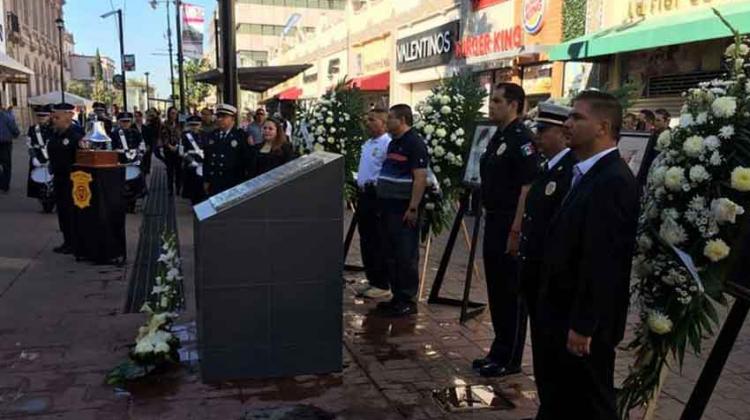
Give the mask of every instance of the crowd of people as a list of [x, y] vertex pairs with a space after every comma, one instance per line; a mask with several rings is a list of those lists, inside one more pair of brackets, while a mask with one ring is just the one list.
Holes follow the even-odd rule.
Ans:
[[[142, 112], [119, 112], [114, 119], [108, 114], [105, 104], [93, 103], [93, 113], [83, 125], [74, 119], [74, 106], [64, 103], [34, 108], [37, 122], [29, 128], [30, 168], [28, 195], [37, 199], [42, 194], [32, 181], [31, 173], [40, 167], [49, 172], [63, 243], [53, 250], [58, 253], [73, 253], [71, 223], [73, 205], [71, 176], [78, 149], [104, 149], [118, 152], [120, 161], [126, 168], [125, 194], [131, 210], [135, 209], [135, 201], [147, 194], [146, 177], [151, 171], [153, 156], [163, 162], [166, 168], [168, 194], [180, 195], [194, 204], [294, 159], [295, 153], [286, 132], [285, 121], [279, 118], [266, 118], [264, 109], [257, 109], [254, 124], [243, 129], [236, 125], [237, 109], [232, 105], [220, 104], [213, 109], [205, 108], [181, 120], [177, 108], [169, 107], [164, 118], [156, 108], [149, 109], [144, 116]], [[100, 129], [106, 136], [91, 134]]]
[[[527, 326], [530, 322], [535, 377], [541, 403], [537, 419], [583, 418], [588, 419], [617, 419], [614, 380], [615, 348], [623, 338], [629, 300], [629, 277], [637, 227], [639, 188], [637, 180], [617, 150], [617, 143], [623, 124], [623, 108], [611, 94], [587, 90], [576, 97], [572, 108], [546, 103], [540, 104], [531, 130], [524, 122], [525, 93], [517, 83], [499, 83], [491, 93], [488, 118], [499, 126], [480, 159], [481, 186], [480, 192], [485, 221], [483, 251], [489, 306], [495, 338], [487, 355], [473, 362], [473, 368], [484, 377], [500, 377], [520, 372]], [[356, 289], [361, 296], [380, 300], [376, 308], [383, 316], [403, 317], [415, 314], [418, 284], [418, 221], [423, 208], [429, 159], [424, 140], [412, 126], [412, 112], [407, 105], [396, 105], [389, 110], [373, 109], [366, 116], [370, 137], [362, 148], [358, 174], [358, 214], [362, 256], [368, 283]]]

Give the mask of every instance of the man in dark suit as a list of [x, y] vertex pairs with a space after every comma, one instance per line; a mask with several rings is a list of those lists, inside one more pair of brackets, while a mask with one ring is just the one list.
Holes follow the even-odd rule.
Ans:
[[[539, 111], [535, 121], [537, 135], [534, 140], [536, 147], [546, 160], [543, 164], [541, 173], [533, 182], [526, 197], [525, 210], [523, 216], [519, 254], [520, 266], [519, 271], [521, 290], [528, 308], [530, 320], [534, 367], [535, 372], [543, 370], [537, 327], [535, 317], [537, 307], [536, 302], [539, 291], [539, 277], [545, 237], [551, 219], [560, 206], [570, 187], [573, 166], [577, 161], [568, 147], [563, 125], [571, 111], [569, 107], [546, 103], [541, 103], [537, 106]], [[542, 386], [538, 386], [539, 395], [543, 394]]]
[[534, 373], [543, 390], [538, 419], [617, 419], [613, 378], [616, 346], [623, 338], [628, 308], [631, 261], [635, 240], [638, 211], [637, 185], [632, 173], [617, 151], [616, 144], [622, 120], [622, 108], [616, 99], [608, 94], [596, 91], [586, 91], [576, 96], [573, 109], [565, 124], [571, 150], [579, 161], [574, 167], [570, 190], [552, 220], [545, 239], [537, 319], [539, 330], [543, 371]]

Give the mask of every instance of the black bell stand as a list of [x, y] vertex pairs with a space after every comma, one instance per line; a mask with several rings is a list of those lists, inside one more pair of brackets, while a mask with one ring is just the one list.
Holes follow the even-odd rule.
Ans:
[[[459, 201], [459, 206], [449, 236], [428, 300], [429, 304], [438, 304], [461, 307], [460, 320], [462, 324], [482, 313], [486, 304], [470, 301], [469, 297], [473, 275], [473, 269], [480, 227], [483, 213], [481, 209], [478, 190], [474, 190], [467, 188], [462, 195]], [[470, 207], [474, 210], [475, 218], [472, 233], [463, 296], [461, 300], [451, 298], [441, 297], [440, 293], [453, 250], [463, 219]]]

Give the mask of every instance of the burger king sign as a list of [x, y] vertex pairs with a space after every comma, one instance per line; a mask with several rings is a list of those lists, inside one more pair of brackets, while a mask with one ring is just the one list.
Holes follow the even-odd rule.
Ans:
[[546, 3], [546, 0], [523, 0], [523, 26], [526, 32], [530, 34], [535, 34], [539, 32], [543, 25], [543, 20]]

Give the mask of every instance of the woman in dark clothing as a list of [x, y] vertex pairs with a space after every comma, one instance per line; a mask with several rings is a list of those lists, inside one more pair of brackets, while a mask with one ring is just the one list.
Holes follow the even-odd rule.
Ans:
[[158, 111], [154, 109], [152, 109], [147, 112], [147, 121], [142, 127], [141, 131], [146, 145], [146, 151], [144, 154], [142, 161], [142, 169], [145, 174], [149, 174], [151, 169], [151, 164], [152, 156], [154, 155], [156, 146], [158, 143], [159, 134], [161, 129], [161, 122], [159, 118]]
[[174, 107], [170, 107], [167, 112], [167, 118], [160, 132], [160, 140], [159, 144], [161, 148], [165, 163], [167, 167], [168, 185], [169, 195], [175, 194], [175, 186], [178, 195], [181, 189], [182, 174], [181, 165], [181, 158], [179, 154], [179, 147], [181, 140], [181, 129], [178, 119], [178, 110]]
[[269, 171], [290, 161], [296, 158], [293, 147], [288, 140], [282, 122], [273, 118], [269, 118], [264, 124], [262, 128], [262, 135], [263, 143], [257, 145], [255, 168], [253, 176], [257, 176]]

